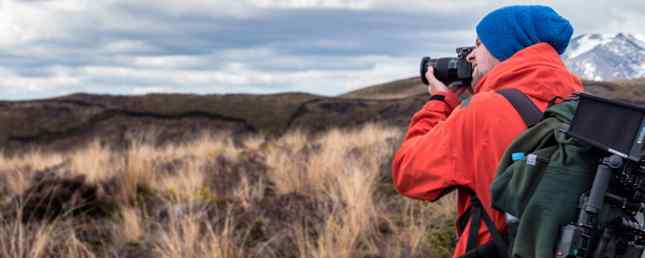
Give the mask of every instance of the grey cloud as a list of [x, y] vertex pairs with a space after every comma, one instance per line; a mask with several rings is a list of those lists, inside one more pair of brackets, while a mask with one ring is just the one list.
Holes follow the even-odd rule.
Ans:
[[[168, 29], [162, 33], [147, 33], [135, 34], [116, 31], [108, 32], [120, 37], [132, 39], [144, 39], [154, 43], [162, 49], [184, 53], [203, 53], [213, 49], [270, 47], [282, 52], [298, 54], [308, 54], [345, 55], [349, 53], [363, 54], [376, 52], [388, 54], [399, 54], [407, 48], [397, 47], [415, 43], [415, 38], [410, 36], [425, 31], [433, 31], [438, 39], [443, 41], [441, 33], [448, 33], [458, 30], [471, 30], [475, 20], [467, 17], [456, 18], [439, 14], [428, 14], [400, 12], [344, 10], [318, 10], [314, 9], [292, 10], [278, 9], [258, 17], [245, 18], [198, 15], [188, 16], [172, 16], [154, 10], [136, 8], [127, 10], [130, 15], [152, 20], [156, 23], [163, 23]], [[325, 42], [342, 42], [345, 44], [319, 44]]]
[[[30, 78], [47, 85], [47, 78], [65, 75], [76, 78], [80, 83], [50, 87], [20, 91], [17, 85], [0, 85], [0, 98], [28, 98], [56, 95], [78, 91], [125, 94], [156, 89], [185, 92], [206, 93], [301, 91], [332, 95], [353, 88], [414, 75], [421, 55], [440, 56], [454, 55], [454, 47], [472, 45], [474, 27], [480, 16], [496, 6], [480, 1], [472, 5], [459, 2], [448, 11], [440, 10], [405, 8], [354, 10], [310, 8], [299, 9], [277, 8], [258, 8], [248, 11], [253, 15], [221, 15], [209, 11], [186, 8], [174, 11], [163, 5], [157, 5], [144, 1], [124, 1], [85, 13], [75, 13], [63, 21], [55, 19], [62, 36], [38, 39], [13, 48], [0, 48], [0, 67], [12, 72], [6, 83]], [[573, 1], [554, 4], [555, 8], [574, 23], [576, 34], [593, 30], [605, 31], [624, 20], [632, 22], [645, 8], [638, 0], [618, 3], [609, 8], [609, 3], [593, 4]], [[87, 69], [94, 67], [110, 67], [101, 73], [88, 73]], [[116, 68], [122, 69], [122, 73], [116, 72]]]
[[[113, 56], [126, 55], [149, 55], [153, 56], [174, 55], [193, 55], [197, 56], [210, 55], [217, 65], [217, 53], [233, 49], [247, 49], [264, 48], [271, 49], [276, 55], [308, 57], [318, 60], [311, 65], [322, 64], [325, 59], [353, 56], [372, 55], [409, 55], [426, 52], [450, 53], [455, 46], [450, 42], [455, 40], [449, 36], [454, 30], [470, 30], [472, 22], [442, 16], [383, 12], [316, 10], [281, 10], [266, 16], [247, 19], [224, 17], [183, 17], [165, 16], [161, 13], [147, 13], [141, 9], [128, 10], [129, 15], [149, 20], [149, 23], [163, 24], [166, 29], [161, 32], [150, 32], [142, 31], [137, 33], [115, 29], [102, 29], [96, 30], [91, 26], [75, 29], [76, 36], [67, 40], [36, 42], [25, 48], [52, 49], [50, 55], [32, 56], [16, 55], [7, 50], [3, 56], [6, 66], [10, 64], [28, 69], [55, 64], [76, 67], [93, 64], [113, 65], [118, 63]], [[100, 47], [116, 41], [133, 41], [142, 42], [150, 48], [140, 51], [118, 51], [102, 52]], [[267, 60], [254, 60], [252, 55], [249, 59], [238, 60], [266, 67]], [[329, 64], [337, 63], [329, 59]]]

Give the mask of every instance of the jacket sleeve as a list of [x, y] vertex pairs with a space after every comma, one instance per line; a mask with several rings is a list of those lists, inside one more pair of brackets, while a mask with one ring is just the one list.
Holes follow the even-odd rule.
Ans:
[[469, 185], [471, 178], [465, 174], [471, 172], [462, 165], [457, 164], [458, 159], [463, 161], [464, 155], [468, 155], [467, 150], [472, 148], [474, 134], [473, 130], [474, 120], [473, 108], [458, 107], [459, 101], [454, 93], [446, 93], [443, 101], [432, 100], [426, 103], [423, 108], [412, 117], [408, 131], [392, 162], [392, 173], [395, 186], [400, 193], [411, 198], [433, 201], [440, 197], [454, 186], [459, 185]]

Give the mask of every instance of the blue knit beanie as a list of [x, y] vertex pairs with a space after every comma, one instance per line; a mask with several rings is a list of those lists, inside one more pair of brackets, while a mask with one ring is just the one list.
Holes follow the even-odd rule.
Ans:
[[506, 60], [518, 51], [535, 44], [542, 42], [548, 43], [556, 49], [559, 54], [563, 53], [568, 45], [573, 32], [573, 28], [570, 23], [551, 8], [546, 6], [534, 5], [518, 5], [500, 8], [486, 15], [479, 23], [476, 27], [476, 32], [480, 40], [491, 53], [494, 56], [501, 61]]

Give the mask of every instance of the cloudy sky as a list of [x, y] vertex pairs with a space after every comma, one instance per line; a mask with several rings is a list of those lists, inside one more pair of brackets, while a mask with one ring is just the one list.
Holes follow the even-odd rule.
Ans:
[[[389, 0], [85, 0], [0, 0], [0, 99], [6, 100], [43, 98], [78, 92], [110, 94], [143, 94], [151, 92], [176, 92], [206, 94], [245, 93], [268, 93], [296, 91], [332, 96], [373, 84], [416, 76], [421, 56], [453, 56], [455, 47], [473, 44], [474, 26], [487, 11], [519, 1]], [[524, 1], [520, 3], [543, 3], [551, 6], [573, 23], [576, 35], [584, 33], [625, 33], [645, 34], [639, 23], [645, 20], [645, 0], [615, 0], [609, 1], [565, 0], [559, 1]]]

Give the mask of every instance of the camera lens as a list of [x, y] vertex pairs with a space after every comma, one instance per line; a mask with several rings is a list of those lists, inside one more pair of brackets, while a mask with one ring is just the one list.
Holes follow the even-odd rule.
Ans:
[[429, 65], [432, 65], [429, 63], [433, 60], [429, 57], [423, 57], [421, 61], [420, 68], [420, 75], [421, 79], [424, 84], [429, 85], [429, 83], [425, 75], [427, 72]]
[[427, 73], [428, 67], [433, 66], [433, 73], [435, 77], [449, 87], [457, 87], [470, 85], [472, 78], [472, 65], [466, 60], [468, 55], [475, 47], [462, 47], [456, 49], [457, 57], [450, 57], [433, 59], [429, 57], [423, 57], [420, 66], [420, 77], [423, 83], [428, 86], [429, 82], [425, 75]]
[[459, 80], [458, 71], [458, 58], [444, 58], [432, 59], [429, 57], [423, 57], [420, 66], [420, 75], [421, 79], [424, 84], [428, 85], [429, 83], [425, 74], [427, 73], [428, 67], [432, 66], [434, 75], [437, 79], [447, 85]]

